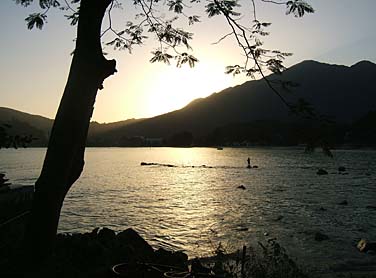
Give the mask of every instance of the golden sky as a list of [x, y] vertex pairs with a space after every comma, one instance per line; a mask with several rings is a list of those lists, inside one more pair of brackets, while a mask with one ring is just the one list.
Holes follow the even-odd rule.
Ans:
[[[205, 97], [228, 87], [243, 83], [249, 79], [224, 74], [225, 66], [243, 62], [240, 52], [233, 39], [227, 39], [220, 44], [212, 44], [222, 36], [229, 32], [229, 28], [221, 18], [209, 19], [203, 16], [201, 23], [191, 29], [195, 34], [193, 44], [194, 53], [200, 62], [194, 69], [183, 67], [179, 69], [173, 65], [153, 64], [149, 62], [154, 45], [153, 40], [149, 40], [143, 47], [135, 47], [132, 55], [125, 51], [113, 51], [108, 47], [108, 58], [116, 58], [118, 73], [105, 81], [103, 90], [98, 93], [93, 119], [99, 122], [110, 122], [134, 118], [150, 117], [181, 108], [197, 97]], [[60, 11], [54, 11], [49, 15], [48, 23], [42, 31], [28, 31], [24, 19], [34, 9], [25, 9], [17, 5], [12, 1], [0, 1], [1, 52], [0, 75], [0, 105], [31, 113], [53, 118], [55, 114], [65, 85], [71, 59], [70, 54], [74, 48], [75, 28], [71, 27]], [[258, 8], [258, 15], [261, 20], [273, 23], [270, 29], [271, 34], [266, 40], [265, 48], [294, 52], [294, 56], [286, 60], [286, 65], [292, 65], [306, 59], [312, 59], [325, 62], [350, 65], [362, 59], [367, 59], [376, 62], [374, 47], [376, 40], [374, 29], [376, 19], [373, 14], [376, 9], [376, 1], [372, 0], [316, 0], [309, 1], [316, 10], [315, 14], [299, 19], [285, 15], [285, 7], [262, 4]], [[125, 23], [128, 15], [134, 13], [131, 6], [114, 14], [114, 21], [120, 24]], [[250, 13], [249, 1], [243, 0], [240, 10], [245, 14]]]

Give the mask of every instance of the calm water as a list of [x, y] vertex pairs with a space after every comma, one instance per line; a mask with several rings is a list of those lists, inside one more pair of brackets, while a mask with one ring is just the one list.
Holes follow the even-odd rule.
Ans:
[[[86, 164], [84, 172], [67, 196], [61, 217], [59, 228], [60, 232], [76, 232], [89, 231], [95, 227], [104, 226], [117, 230], [133, 227], [138, 231], [155, 247], [162, 246], [166, 248], [184, 250], [191, 256], [210, 254], [220, 241], [229, 247], [238, 247], [244, 243], [262, 241], [275, 236], [299, 262], [323, 269], [333, 265], [369, 260], [370, 256], [357, 252], [354, 246], [359, 238], [376, 239], [376, 211], [366, 207], [370, 205], [376, 206], [376, 151], [336, 151], [334, 160], [326, 157], [319, 152], [310, 156], [297, 149], [236, 149], [226, 148], [222, 151], [211, 148], [88, 148], [86, 154]], [[17, 150], [0, 150], [0, 169], [5, 172], [14, 184], [33, 184], [39, 174], [46, 149], [30, 149]], [[172, 164], [178, 167], [140, 166], [140, 161]], [[328, 235], [330, 240], [316, 243], [313, 235], [318, 231]], [[258, 165], [259, 169], [245, 169], [247, 156], [251, 158], [251, 164]], [[315, 172], [321, 167], [329, 171], [329, 175], [319, 176]], [[346, 167], [348, 175], [340, 175], [337, 170], [340, 165]], [[338, 205], [342, 200], [347, 200], [348, 205]], [[246, 190], [236, 189], [240, 185], [244, 185]]]

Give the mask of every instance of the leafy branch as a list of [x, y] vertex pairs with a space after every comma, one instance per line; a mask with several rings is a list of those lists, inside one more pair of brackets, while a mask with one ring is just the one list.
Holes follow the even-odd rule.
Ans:
[[[292, 114], [297, 115], [303, 118], [327, 123], [325, 116], [319, 115], [305, 102], [300, 100], [296, 103], [290, 103], [282, 95], [279, 89], [288, 90], [296, 86], [294, 82], [279, 80], [273, 80], [264, 73], [268, 71], [280, 76], [286, 68], [283, 63], [286, 58], [293, 54], [277, 50], [272, 50], [264, 48], [263, 38], [270, 34], [268, 29], [272, 23], [260, 21], [257, 16], [257, 3], [264, 3], [285, 6], [287, 15], [291, 14], [298, 18], [315, 11], [305, 0], [290, 0], [286, 1], [270, 0], [250, 0], [252, 21], [242, 24], [244, 12], [239, 11], [240, 4], [238, 0], [208, 0], [205, 6], [205, 12], [209, 18], [223, 16], [231, 30], [213, 44], [219, 44], [224, 40], [231, 37], [235, 40], [240, 48], [244, 58], [244, 62], [226, 66], [225, 73], [234, 75], [243, 74], [254, 79], [260, 77], [264, 80], [271, 91], [275, 93]], [[134, 0], [133, 5], [141, 11], [135, 15], [134, 21], [128, 20], [124, 28], [118, 31], [112, 26], [112, 9], [121, 7], [120, 0], [112, 0], [107, 12], [108, 26], [102, 31], [101, 38], [106, 34], [111, 34], [112, 38], [104, 45], [111, 46], [115, 49], [132, 51], [133, 45], [142, 45], [150, 35], [154, 36], [158, 46], [152, 53], [151, 62], [161, 62], [170, 65], [172, 60], [176, 60], [176, 67], [186, 64], [193, 68], [199, 60], [193, 55], [191, 43], [194, 34], [178, 26], [179, 20], [183, 16], [188, 20], [188, 26], [200, 22], [200, 17], [196, 15], [188, 15], [185, 10], [193, 8], [185, 3], [189, 2], [192, 6], [198, 4], [201, 0], [167, 0], [163, 2], [158, 0]], [[76, 25], [79, 20], [79, 6], [80, 0], [60, 0], [39, 0], [39, 7], [44, 11], [31, 14], [26, 20], [29, 29], [37, 28], [41, 30], [47, 19], [47, 14], [50, 8], [58, 8], [63, 11], [69, 11], [71, 14], [65, 15], [72, 25]], [[14, 0], [18, 5], [29, 6], [34, 0]], [[167, 13], [160, 11], [164, 5], [166, 9]], [[169, 13], [175, 15], [171, 18], [166, 18]]]

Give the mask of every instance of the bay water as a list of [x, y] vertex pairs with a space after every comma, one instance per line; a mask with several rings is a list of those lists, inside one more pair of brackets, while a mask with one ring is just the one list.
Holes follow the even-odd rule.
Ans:
[[[190, 257], [211, 255], [220, 242], [230, 251], [240, 247], [244, 244], [254, 244], [275, 238], [297, 262], [319, 271], [369, 260], [369, 255], [360, 253], [356, 248], [357, 241], [362, 238], [376, 241], [376, 150], [335, 150], [333, 159], [318, 152], [308, 155], [298, 148], [225, 148], [221, 151], [214, 148], [86, 148], [84, 171], [66, 197], [59, 224], [59, 232], [87, 232], [96, 227], [106, 227], [119, 231], [131, 227], [138, 231], [152, 246], [185, 251]], [[42, 148], [0, 149], [0, 171], [4, 172], [13, 184], [27, 185], [34, 184], [40, 172], [46, 149]], [[317, 232], [327, 235], [330, 239], [319, 242], [314, 239]], [[325, 169], [330, 174], [321, 176], [316, 173], [319, 168]], [[257, 168], [247, 169], [247, 157]], [[156, 163], [156, 165], [140, 166], [141, 162]], [[346, 167], [345, 173], [337, 171], [340, 166]]]

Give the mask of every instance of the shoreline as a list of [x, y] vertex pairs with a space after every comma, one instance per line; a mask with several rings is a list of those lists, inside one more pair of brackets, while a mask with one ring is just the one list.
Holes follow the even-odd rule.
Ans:
[[[218, 149], [218, 145], [214, 145], [212, 146], [86, 146], [85, 148], [89, 149], [98, 148], [110, 148], [108, 149], [117, 148], [127, 148], [131, 149], [154, 148], [160, 149], [161, 148], [172, 148], [176, 149], [181, 148], [185, 149], [194, 148], [203, 148]], [[298, 145], [287, 146], [281, 145], [258, 145], [242, 146], [224, 145], [220, 145], [221, 148], [226, 149], [226, 148], [233, 149], [281, 149], [304, 150], [306, 146]], [[335, 146], [330, 149], [333, 150], [363, 150], [376, 151], [376, 146], [367, 146], [345, 145], [338, 145], [340, 146]], [[47, 149], [47, 146], [28, 146], [27, 148], [11, 149], [4, 148], [3, 150], [11, 150], [15, 152], [22, 150], [33, 149]], [[316, 150], [320, 150], [319, 146]]]
[[[114, 271], [114, 266], [118, 265], [117, 272], [128, 272], [130, 267], [138, 266], [157, 266], [161, 269], [178, 269], [187, 273], [206, 270], [216, 277], [237, 277], [252, 278], [262, 274], [262, 277], [305, 278], [333, 278], [338, 277], [371, 278], [376, 276], [376, 256], [372, 256], [368, 262], [358, 263], [351, 266], [345, 264], [324, 272], [314, 272], [297, 263], [289, 257], [284, 248], [273, 239], [254, 246], [243, 247], [232, 253], [226, 253], [220, 244], [213, 252], [213, 256], [188, 259], [188, 255], [180, 251], [168, 251], [162, 248], [154, 249], [147, 241], [131, 228], [118, 232], [104, 227], [93, 229], [90, 233], [58, 234], [55, 250], [39, 267], [32, 267], [26, 272], [29, 277], [101, 277], [124, 277]], [[9, 262], [2, 261], [0, 274], [6, 275], [10, 274]], [[152, 275], [144, 277], [160, 277], [157, 272]], [[14, 250], [7, 254], [15, 254]], [[7, 270], [3, 271], [8, 264]]]

